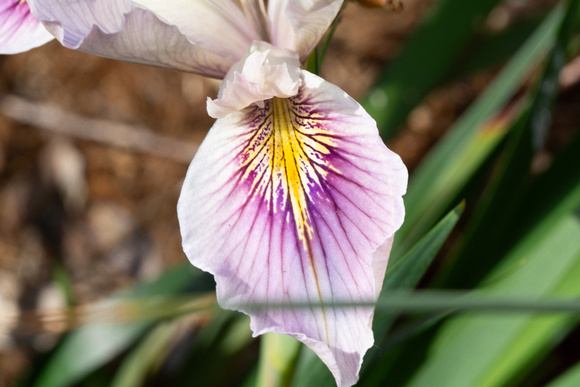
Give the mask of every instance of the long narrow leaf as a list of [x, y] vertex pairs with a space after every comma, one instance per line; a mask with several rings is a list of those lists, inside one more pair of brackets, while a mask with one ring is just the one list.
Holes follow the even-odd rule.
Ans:
[[572, 368], [558, 378], [547, 385], [546, 387], [576, 387], [580, 385], [580, 364], [577, 364]]
[[[499, 386], [514, 376], [515, 372], [530, 358], [531, 352], [524, 354], [516, 352], [520, 334], [539, 322], [536, 318], [524, 315], [477, 315], [457, 317], [448, 322], [438, 334], [431, 347], [429, 357], [409, 385], [414, 387], [440, 385], [453, 386]], [[570, 277], [571, 272], [577, 275], [580, 267], [580, 243], [568, 243], [580, 233], [580, 220], [571, 213], [545, 234], [543, 228], [539, 228], [511, 253], [505, 263], [505, 267], [525, 258], [525, 263], [516, 271], [499, 281], [491, 281], [487, 291], [499, 298], [508, 296], [525, 295], [530, 298], [551, 295], [561, 292], [560, 287], [563, 282], [572, 287], [566, 290], [576, 296], [580, 295], [580, 284], [575, 277]], [[513, 366], [501, 369], [502, 373], [494, 373], [503, 359]], [[495, 384], [486, 384], [491, 374]], [[534, 340], [537, 338], [527, 336], [527, 340]], [[566, 319], [559, 323], [566, 325]]]
[[558, 92], [558, 76], [565, 62], [566, 50], [576, 18], [579, 4], [577, 0], [571, 0], [566, 10], [565, 15], [558, 30], [558, 35], [547, 61], [544, 72], [531, 96], [530, 108], [524, 111], [512, 129], [505, 150], [500, 159], [494, 180], [484, 193], [484, 197], [471, 220], [464, 242], [464, 246], [459, 253], [447, 284], [456, 287], [472, 287], [494, 266], [509, 247], [510, 233], [521, 221], [518, 212], [532, 180], [530, 173], [531, 165], [534, 156], [543, 143], [550, 123], [552, 106]]

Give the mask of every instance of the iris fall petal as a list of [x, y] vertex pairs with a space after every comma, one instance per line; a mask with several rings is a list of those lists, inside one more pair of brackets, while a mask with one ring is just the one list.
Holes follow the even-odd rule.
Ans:
[[2, 0], [0, 3], [0, 54], [13, 54], [23, 52], [42, 45], [55, 38], [46, 30], [46, 29], [30, 12], [29, 6], [25, 1], [19, 0]]
[[[292, 307], [293, 302], [350, 302], [373, 301], [380, 290], [394, 233], [401, 225], [404, 215], [402, 196], [406, 190], [407, 172], [399, 157], [384, 146], [374, 122], [361, 106], [337, 87], [306, 71], [301, 71], [302, 83], [298, 94], [290, 98], [275, 98], [265, 101], [263, 108], [254, 104], [216, 121], [189, 168], [177, 208], [185, 252], [194, 265], [213, 274], [217, 283], [218, 300], [224, 307], [241, 310], [251, 316], [251, 326], [255, 335], [272, 332], [292, 335], [313, 349], [334, 375], [339, 386], [356, 383], [364, 352], [373, 344], [372, 323], [373, 309], [366, 307], [330, 308], [308, 308]], [[289, 303], [286, 309], [267, 308], [268, 303]], [[264, 303], [260, 310], [244, 307], [246, 303]]]

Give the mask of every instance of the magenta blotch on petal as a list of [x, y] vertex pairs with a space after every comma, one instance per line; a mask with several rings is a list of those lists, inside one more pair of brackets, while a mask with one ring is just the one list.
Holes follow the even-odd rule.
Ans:
[[[294, 302], [350, 302], [373, 301], [380, 290], [393, 235], [402, 223], [404, 215], [402, 196], [406, 190], [407, 172], [399, 157], [384, 146], [374, 122], [361, 106], [337, 87], [308, 72], [301, 71], [302, 85], [297, 95], [287, 99], [275, 98], [265, 101], [263, 108], [255, 105], [217, 120], [190, 166], [177, 207], [185, 252], [194, 265], [215, 275], [219, 302], [226, 307], [243, 311], [251, 316], [251, 326], [256, 336], [270, 331], [294, 336], [310, 347], [327, 364], [340, 386], [356, 384], [364, 353], [373, 344], [372, 325], [373, 308], [291, 308]], [[243, 303], [265, 303], [260, 311], [244, 308]], [[288, 303], [290, 307], [285, 309], [268, 309], [267, 303]]]
[[29, 6], [25, 1], [19, 0], [0, 0], [0, 54], [13, 54], [23, 52], [42, 45], [46, 43], [54, 38], [30, 12]]

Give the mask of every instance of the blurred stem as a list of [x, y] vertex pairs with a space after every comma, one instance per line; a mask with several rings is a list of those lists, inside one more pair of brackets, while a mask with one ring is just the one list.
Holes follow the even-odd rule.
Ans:
[[290, 336], [271, 333], [265, 333], [261, 339], [261, 346], [258, 376], [257, 387], [290, 387], [302, 345], [299, 341]]
[[342, 6], [330, 27], [328, 34], [324, 42], [321, 50], [320, 55], [317, 55], [318, 62], [317, 67], [320, 72], [320, 68], [321, 70], [322, 63], [331, 40], [342, 18], [343, 12], [347, 9], [348, 4], [345, 0]]
[[321, 70], [322, 62], [326, 54], [326, 52], [338, 25], [340, 22], [342, 15], [348, 4], [345, 0], [342, 6], [334, 20], [331, 25], [328, 33], [322, 45], [321, 49], [317, 46], [308, 58], [306, 65], [307, 71], [311, 72], [319, 76]]
[[65, 298], [67, 306], [72, 306], [75, 304], [74, 295], [72, 288], [72, 284], [67, 272], [61, 263], [57, 263], [53, 270], [53, 280], [61, 290]]
[[318, 47], [315, 47], [314, 51], [312, 52], [308, 58], [306, 65], [306, 70], [314, 74], [318, 75], [319, 73], [319, 54]]

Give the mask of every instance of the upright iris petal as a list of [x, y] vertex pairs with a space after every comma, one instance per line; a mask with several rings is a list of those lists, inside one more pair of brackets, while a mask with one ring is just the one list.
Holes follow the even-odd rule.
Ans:
[[[385, 147], [373, 120], [356, 102], [337, 87], [306, 71], [300, 71], [301, 85], [297, 94], [289, 98], [274, 97], [263, 102], [263, 107], [253, 104], [216, 121], [191, 165], [179, 200], [178, 211], [186, 254], [194, 265], [215, 275], [219, 302], [226, 307], [238, 309], [252, 316], [252, 330], [257, 335], [270, 331], [294, 336], [313, 349], [329, 367], [340, 385], [350, 385], [356, 382], [363, 355], [373, 342], [371, 326], [373, 310], [367, 307], [333, 308], [291, 308], [293, 302], [366, 302], [375, 300], [385, 270], [393, 234], [401, 224], [404, 212], [401, 197], [406, 190], [407, 172], [399, 157]], [[259, 310], [244, 308], [244, 304], [257, 302], [265, 305]], [[288, 303], [288, 309], [268, 308], [268, 303]]]
[[268, 1], [268, 9], [267, 16], [269, 21], [270, 31], [270, 42], [275, 46], [290, 49], [295, 51], [299, 54], [302, 61], [305, 61], [328, 28], [342, 6], [343, 0], [276, 0], [274, 1]]
[[54, 38], [30, 12], [28, 4], [23, 0], [0, 0], [0, 54], [12, 54], [22, 52], [37, 47], [46, 43]]

